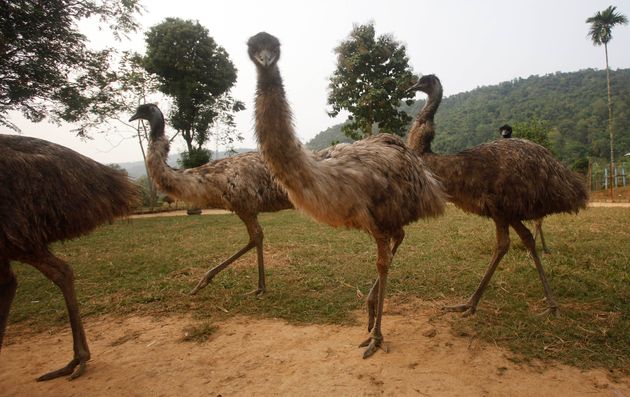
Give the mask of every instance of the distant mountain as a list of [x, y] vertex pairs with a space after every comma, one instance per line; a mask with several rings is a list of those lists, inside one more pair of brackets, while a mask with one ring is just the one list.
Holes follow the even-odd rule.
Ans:
[[304, 145], [311, 150], [320, 150], [326, 148], [330, 146], [334, 143], [341, 143], [352, 142], [353, 140], [345, 135], [341, 130], [342, 124], [337, 124], [323, 131], [318, 134], [308, 142]]
[[[143, 161], [137, 161], [133, 162], [118, 163], [119, 166], [126, 170], [131, 178], [136, 179], [146, 175], [146, 171], [145, 166]], [[182, 155], [179, 153], [173, 153], [168, 155], [167, 163], [170, 167], [179, 168], [178, 161]], [[213, 159], [219, 159], [231, 156], [234, 153], [226, 152], [218, 152], [212, 151]], [[236, 149], [237, 154], [253, 151], [257, 149], [240, 148], [242, 149]]]
[[[607, 129], [607, 104], [605, 71], [589, 69], [576, 72], [566, 73], [559, 72], [543, 76], [531, 76], [525, 79], [521, 78], [491, 86], [486, 86], [444, 98], [436, 116], [437, 131], [433, 146], [434, 152], [453, 153], [472, 146], [498, 138], [498, 127], [505, 123], [526, 122], [533, 118], [547, 121], [553, 130], [550, 136], [553, 150], [561, 160], [570, 165], [589, 156], [609, 158], [609, 135]], [[611, 80], [614, 109], [615, 149], [617, 158], [630, 151], [630, 69], [611, 70]], [[320, 133], [306, 144], [309, 148], [318, 149], [328, 146], [334, 141], [342, 141], [347, 138], [340, 131], [341, 125], [335, 125]], [[419, 100], [408, 107], [402, 107], [414, 117], [425, 101]]]

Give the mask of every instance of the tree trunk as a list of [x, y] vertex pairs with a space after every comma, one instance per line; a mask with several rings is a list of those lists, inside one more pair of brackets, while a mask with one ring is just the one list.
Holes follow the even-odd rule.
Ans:
[[193, 137], [190, 131], [190, 130], [186, 131], [182, 131], [182, 136], [184, 139], [186, 143], [188, 152], [191, 153], [194, 151], [192, 142], [193, 138]]
[[609, 68], [608, 59], [607, 45], [608, 44], [604, 43], [605, 50], [606, 64], [607, 89], [608, 101], [608, 126], [610, 137], [610, 190], [611, 200], [614, 201], [614, 188], [615, 182], [614, 169], [615, 171], [614, 162], [614, 136], [612, 114], [612, 104], [611, 89]]

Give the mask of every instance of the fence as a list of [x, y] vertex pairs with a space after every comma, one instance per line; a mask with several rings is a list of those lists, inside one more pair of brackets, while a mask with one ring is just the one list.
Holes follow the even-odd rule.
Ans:
[[610, 184], [613, 183], [615, 187], [626, 187], [630, 182], [630, 176], [626, 173], [630, 170], [628, 165], [625, 161], [617, 163], [614, 172], [613, 178], [610, 177], [610, 164], [601, 164], [593, 163], [590, 172], [591, 179], [590, 181], [591, 191], [603, 190], [610, 188]]

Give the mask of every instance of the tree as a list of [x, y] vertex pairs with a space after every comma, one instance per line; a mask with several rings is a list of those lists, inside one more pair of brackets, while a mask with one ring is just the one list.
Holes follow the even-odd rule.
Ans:
[[334, 118], [344, 109], [349, 112], [348, 121], [341, 129], [348, 136], [355, 139], [371, 135], [374, 123], [380, 131], [399, 135], [403, 135], [411, 117], [399, 109], [402, 100], [406, 98], [407, 106], [412, 103], [413, 94], [405, 92], [415, 78], [408, 63], [405, 47], [390, 35], [382, 35], [376, 38], [374, 24], [370, 23], [366, 25], [355, 25], [347, 40], [343, 41], [335, 50], [338, 59], [337, 68], [330, 79], [328, 103], [333, 109], [327, 113]]
[[616, 12], [616, 7], [610, 6], [602, 12], [598, 11], [595, 15], [587, 19], [586, 22], [591, 24], [589, 32], [589, 35], [594, 45], [604, 45], [605, 52], [607, 84], [608, 106], [608, 126], [610, 137], [610, 176], [611, 180], [610, 187], [611, 198], [614, 197], [614, 140], [614, 135], [612, 113], [612, 102], [607, 43], [612, 39], [612, 28], [617, 25], [624, 25], [628, 23], [627, 17], [620, 13]]
[[513, 124], [513, 130], [514, 132], [513, 137], [518, 138], [527, 139], [544, 147], [553, 152], [551, 143], [549, 136], [552, 129], [547, 121], [533, 118], [526, 122], [518, 122]]
[[[131, 52], [124, 52], [117, 73], [117, 80], [120, 86], [119, 94], [113, 99], [119, 101], [119, 107], [126, 110], [133, 109], [136, 105], [147, 103], [147, 97], [157, 91], [158, 83], [154, 75], [149, 74], [143, 66], [143, 58], [139, 54]], [[149, 175], [148, 166], [144, 144], [149, 142], [148, 129], [143, 120], [139, 120], [135, 128], [134, 127], [142, 155], [145, 167], [146, 175]], [[147, 179], [146, 183], [147, 195], [143, 189], [143, 200], [147, 206], [152, 208], [157, 205], [158, 196], [152, 180]], [[126, 118], [124, 121], [119, 119], [123, 124], [127, 124]]]
[[56, 122], [64, 121], [82, 123], [77, 131], [79, 135], [87, 135], [86, 129], [112, 114], [112, 109], [107, 100], [112, 93], [114, 76], [109, 68], [113, 50], [109, 49], [98, 51], [89, 50], [86, 45], [87, 38], [77, 30], [77, 22], [92, 17], [98, 17], [101, 24], [107, 24], [116, 37], [136, 29], [134, 14], [140, 11], [139, 0], [86, 0], [80, 1], [58, 0], [41, 1], [17, 0], [0, 0], [0, 125], [18, 130], [8, 117], [8, 111], [19, 111], [31, 121], [38, 122], [47, 117]]
[[[194, 157], [198, 156], [192, 152], [200, 152], [204, 143], [208, 142], [210, 128], [222, 112], [236, 111], [244, 109], [242, 102], [233, 100], [228, 93], [236, 79], [236, 70], [225, 50], [217, 44], [208, 34], [208, 30], [197, 22], [168, 17], [165, 21], [151, 28], [146, 34], [147, 52], [144, 60], [145, 70], [158, 76], [160, 91], [173, 98], [173, 107], [169, 118], [173, 129], [179, 131], [186, 142], [188, 151]], [[232, 106], [225, 106], [226, 100]]]

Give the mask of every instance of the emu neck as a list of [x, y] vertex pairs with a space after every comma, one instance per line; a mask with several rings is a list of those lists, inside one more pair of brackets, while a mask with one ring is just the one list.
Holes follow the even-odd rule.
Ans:
[[428, 92], [428, 97], [423, 107], [418, 114], [408, 133], [407, 145], [418, 154], [432, 153], [431, 144], [435, 135], [435, 128], [434, 117], [441, 102], [442, 98], [442, 87], [437, 87]]
[[204, 186], [193, 174], [186, 174], [179, 170], [171, 168], [167, 163], [167, 160], [170, 146], [169, 141], [164, 132], [164, 122], [163, 118], [154, 117], [148, 121], [151, 125], [150, 140], [147, 157], [147, 163], [148, 173], [151, 179], [160, 190], [179, 199], [186, 200], [199, 205], [206, 205], [209, 201]]
[[272, 173], [288, 190], [300, 190], [312, 183], [313, 179], [311, 169], [314, 165], [308, 152], [304, 150], [302, 145], [295, 135], [290, 107], [287, 102], [281, 76], [277, 66], [267, 69], [258, 68], [258, 80], [255, 104], [256, 108], [255, 122], [256, 126], [255, 131], [259, 144], [261, 155]]

